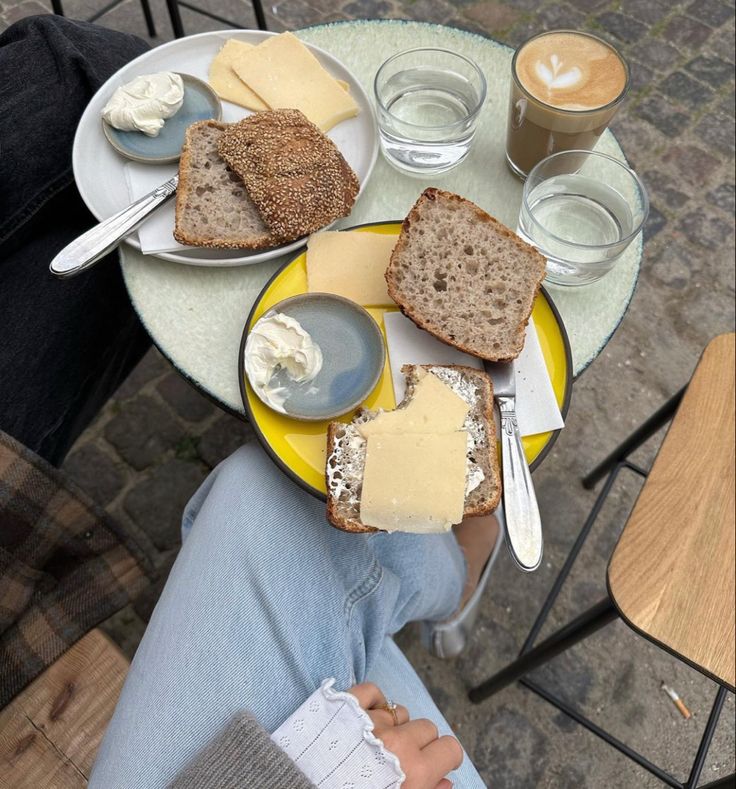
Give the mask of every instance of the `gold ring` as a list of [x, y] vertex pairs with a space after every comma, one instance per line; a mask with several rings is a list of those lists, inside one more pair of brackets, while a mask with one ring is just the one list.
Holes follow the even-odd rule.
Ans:
[[397, 706], [392, 700], [386, 699], [384, 703], [376, 705], [375, 709], [380, 709], [389, 712], [392, 716], [395, 727], [399, 725], [399, 722], [397, 712]]

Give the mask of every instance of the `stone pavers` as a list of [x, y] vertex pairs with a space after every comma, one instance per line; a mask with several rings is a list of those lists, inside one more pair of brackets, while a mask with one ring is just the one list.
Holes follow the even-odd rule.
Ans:
[[[269, 25], [276, 30], [351, 18], [411, 18], [455, 25], [515, 45], [540, 29], [558, 27], [586, 28], [614, 41], [632, 65], [632, 91], [612, 126], [628, 157], [649, 187], [652, 201], [643, 266], [637, 292], [626, 319], [602, 355], [576, 384], [566, 430], [535, 477], [547, 535], [545, 562], [534, 576], [521, 576], [503, 555], [486, 596], [478, 628], [467, 654], [448, 664], [432, 659], [421, 648], [411, 627], [398, 639], [489, 783], [495, 787], [654, 787], [660, 784], [526, 691], [513, 687], [477, 708], [465, 702], [465, 689], [513, 658], [594, 497], [580, 487], [578, 477], [687, 380], [704, 345], [717, 333], [734, 329], [734, 3], [717, 0], [672, 3], [661, 0], [509, 0], [505, 2], [457, 0], [274, 0], [267, 7]], [[155, 350], [150, 352], [77, 443], [63, 467], [92, 495], [135, 533], [162, 570], [162, 581], [134, 606], [113, 617], [106, 628], [132, 655], [178, 548], [181, 508], [210, 469], [245, 441], [255, 440], [250, 426], [221, 412], [176, 375]], [[684, 779], [715, 691], [712, 683], [633, 635], [618, 622], [551, 664], [539, 677], [600, 723]], [[606, 562], [638, 488], [629, 482], [607, 505], [549, 624], [557, 626], [603, 595]], [[734, 769], [734, 703], [730, 696], [704, 774], [710, 780]], [[110, 27], [146, 35], [137, 0], [128, 0], [103, 19]], [[46, 8], [34, 0], [0, 0], [0, 27]], [[658, 688], [663, 679], [677, 688], [695, 714], [685, 723]], [[253, 25], [248, 5], [236, 0], [211, 0], [208, 8]], [[98, 0], [64, 0], [70, 16], [87, 16], [101, 4]], [[219, 24], [182, 10], [186, 30], [191, 33], [217, 28]], [[163, 0], [152, 0], [161, 41], [171, 38]], [[653, 447], [642, 453], [650, 461]]]

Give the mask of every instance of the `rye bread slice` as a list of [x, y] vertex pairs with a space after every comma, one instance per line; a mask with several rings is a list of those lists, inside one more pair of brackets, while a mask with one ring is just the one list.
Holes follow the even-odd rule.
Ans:
[[[454, 365], [422, 365], [422, 367], [436, 375], [472, 407], [463, 426], [472, 436], [474, 446], [468, 450], [468, 459], [483, 471], [484, 480], [466, 496], [464, 517], [484, 515], [495, 511], [501, 496], [501, 481], [496, 444], [496, 431], [492, 383], [488, 375], [473, 368]], [[334, 526], [348, 532], [373, 532], [378, 530], [360, 522], [360, 498], [365, 460], [366, 442], [358, 431], [357, 425], [370, 421], [380, 413], [361, 409], [351, 423], [331, 422], [328, 427], [326, 476], [327, 494], [327, 519]], [[405, 408], [412, 398], [417, 381], [417, 365], [405, 365], [402, 369], [406, 379], [406, 394], [397, 409]]]
[[349, 214], [359, 191], [359, 180], [334, 143], [299, 111], [294, 109], [279, 109], [256, 113], [230, 126], [220, 140], [218, 147], [219, 153], [243, 180], [250, 195], [269, 228], [285, 241], [293, 240], [314, 232]]
[[281, 242], [267, 227], [247, 192], [241, 178], [229, 169], [217, 152], [217, 143], [228, 125], [207, 119], [193, 124], [187, 128], [179, 166], [179, 180], [176, 199], [176, 216], [174, 236], [179, 243], [194, 246], [220, 248], [262, 249], [276, 246]]
[[423, 192], [405, 220], [385, 275], [390, 296], [413, 322], [442, 341], [480, 358], [495, 361], [508, 361], [518, 356], [524, 344], [525, 330], [537, 292], [545, 274], [545, 261], [542, 255], [507, 228], [473, 203], [457, 195], [429, 187]]

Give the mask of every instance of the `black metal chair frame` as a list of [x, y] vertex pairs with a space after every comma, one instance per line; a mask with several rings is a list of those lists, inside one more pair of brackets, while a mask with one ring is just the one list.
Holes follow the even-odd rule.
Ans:
[[[621, 616], [610, 597], [606, 597], [536, 646], [534, 644], [620, 472], [625, 469], [645, 478], [650, 473], [628, 460], [628, 456], [673, 418], [685, 392], [684, 387], [644, 423], [610, 455], [582, 480], [584, 487], [591, 489], [608, 473], [607, 479], [590, 512], [522, 647], [517, 660], [468, 692], [472, 703], [480, 703], [516, 680], [660, 779], [664, 783], [676, 789], [693, 789], [697, 786], [727, 693], [734, 691], [719, 683], [719, 687], [687, 780], [683, 783], [602, 728], [558, 697], [527, 676], [532, 671]], [[724, 789], [736, 786], [736, 773], [704, 785], [700, 789]]]
[[[140, 0], [141, 6], [145, 20], [149, 37], [155, 37], [157, 34], [150, 5], [149, 0]], [[125, 0], [112, 0], [84, 21], [91, 22], [95, 21], [121, 4]], [[51, 4], [53, 13], [60, 16], [64, 16], [64, 13], [61, 0], [51, 0]]]
[[[246, 29], [245, 26], [202, 8], [196, 6], [186, 0], [166, 0], [168, 12], [170, 17], [173, 32], [175, 38], [180, 38], [186, 35], [184, 29], [179, 7], [182, 6], [194, 12], [207, 17], [224, 24], [231, 28], [242, 29]], [[252, 5], [258, 28], [261, 30], [268, 30], [264, 12], [261, 0], [251, 0]]]

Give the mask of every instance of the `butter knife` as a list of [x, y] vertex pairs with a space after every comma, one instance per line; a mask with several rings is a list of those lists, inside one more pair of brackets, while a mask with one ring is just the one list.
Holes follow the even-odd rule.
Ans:
[[67, 278], [75, 276], [89, 268], [120, 244], [124, 238], [132, 233], [150, 214], [174, 195], [178, 184], [178, 174], [170, 179], [119, 212], [101, 222], [74, 240], [56, 255], [49, 266], [51, 273], [60, 278]]
[[499, 409], [501, 424], [503, 491], [507, 544], [513, 559], [522, 570], [529, 572], [536, 570], [541, 563], [543, 548], [541, 520], [535, 493], [519, 432], [516, 415], [516, 384], [514, 363], [497, 363], [485, 362], [485, 368], [492, 379], [495, 399]]

